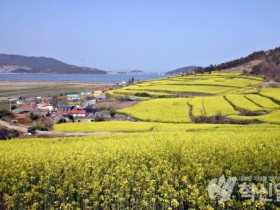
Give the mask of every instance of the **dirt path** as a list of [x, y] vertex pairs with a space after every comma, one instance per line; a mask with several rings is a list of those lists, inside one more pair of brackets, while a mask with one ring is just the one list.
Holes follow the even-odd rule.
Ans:
[[[101, 135], [110, 134], [114, 132], [105, 131], [103, 132], [81, 133], [65, 133], [61, 132], [45, 131], [35, 131], [38, 133], [34, 136], [43, 137], [59, 137], [76, 136], [84, 136]], [[0, 120], [0, 126], [2, 126], [6, 127], [10, 129], [13, 129], [23, 133], [26, 136], [28, 136], [27, 127], [16, 124], [10, 123]]]

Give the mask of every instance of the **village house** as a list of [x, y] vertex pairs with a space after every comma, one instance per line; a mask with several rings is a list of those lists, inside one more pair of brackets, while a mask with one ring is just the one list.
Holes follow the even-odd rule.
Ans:
[[83, 110], [73, 109], [71, 110], [62, 112], [61, 115], [63, 116], [67, 116], [71, 115], [75, 118], [76, 117], [86, 117], [86, 110]]
[[106, 95], [103, 91], [99, 90], [98, 91], [94, 91], [93, 96], [94, 97], [98, 100], [102, 100], [106, 99]]
[[66, 97], [68, 101], [79, 101], [80, 99], [80, 95], [76, 93], [68, 93], [70, 94], [66, 94]]

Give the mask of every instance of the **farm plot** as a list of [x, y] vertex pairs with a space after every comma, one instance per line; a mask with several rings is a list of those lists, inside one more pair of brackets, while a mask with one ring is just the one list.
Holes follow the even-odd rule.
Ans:
[[280, 108], [280, 106], [268, 98], [260, 96], [261, 95], [255, 94], [249, 94], [245, 96], [247, 98], [251, 100], [257, 104], [261, 107], [266, 110], [271, 110]]
[[165, 92], [157, 92], [149, 91], [139, 90], [141, 91], [134, 90], [124, 89], [120, 89], [122, 90], [117, 90], [112, 93], [116, 94], [125, 95], [135, 96], [152, 97], [171, 97], [172, 94]]
[[108, 121], [106, 122], [85, 122], [73, 123], [55, 124], [54, 126], [54, 130], [58, 132], [100, 132], [104, 131], [117, 132], [140, 132], [147, 131], [153, 128], [153, 124], [147, 123], [140, 123], [124, 121]]
[[238, 108], [239, 108], [253, 112], [262, 111], [263, 111], [263, 108], [257, 105], [251, 101], [247, 99], [244, 95], [240, 95], [234, 94], [232, 95], [227, 95], [225, 96], [227, 100], [229, 100], [232, 104]]
[[[230, 200], [217, 205], [217, 200], [209, 198], [207, 187], [212, 179], [227, 176], [231, 177], [252, 176], [260, 177], [265, 176], [279, 177], [280, 169], [279, 164], [280, 160], [279, 141], [280, 135], [279, 128], [258, 127], [254, 130], [242, 129], [234, 127], [227, 130], [218, 130], [183, 132], [159, 132], [80, 137], [43, 139], [35, 138], [23, 140], [0, 141], [0, 196], [1, 200], [0, 207], [4, 209], [183, 209], [187, 206], [193, 209], [223, 209], [227, 208], [240, 209], [273, 209], [280, 206], [275, 193], [271, 195], [272, 202], [251, 202], [250, 198], [242, 198], [242, 194], [237, 190]], [[238, 179], [235, 186], [240, 186], [244, 181]], [[264, 180], [264, 185], [268, 186], [270, 182]], [[258, 188], [256, 192], [262, 192]]]
[[262, 90], [261, 88], [260, 94], [274, 99], [280, 102], [280, 88], [263, 88]]
[[131, 90], [135, 90], [139, 91], [143, 90], [148, 91], [154, 91], [176, 93], [176, 92], [187, 93], [203, 93], [207, 94], [212, 95], [228, 91], [235, 89], [232, 87], [218, 86], [198, 85], [154, 85], [152, 86], [140, 86], [142, 87], [136, 86], [130, 86], [124, 89]]
[[228, 118], [236, 120], [259, 120], [261, 122], [265, 123], [280, 124], [280, 110], [275, 110], [265, 115], [257, 116], [244, 116], [236, 115], [228, 116]]
[[197, 78], [191, 78], [185, 77], [185, 79], [172, 79], [168, 81], [160, 81], [156, 84], [163, 84], [174, 85], [200, 85], [217, 86], [234, 87], [236, 88], [247, 87], [247, 86], [259, 84], [262, 81], [245, 78], [228, 77], [224, 77], [218, 78], [220, 77], [206, 78], [200, 79], [199, 77]]
[[176, 123], [191, 122], [191, 120], [189, 116], [189, 108], [187, 105], [187, 99], [183, 98], [174, 98], [170, 99], [155, 99], [141, 102], [131, 107], [126, 108], [122, 109], [119, 109], [118, 112], [125, 114], [130, 115], [135, 118], [145, 121], [164, 122], [172, 122]]
[[204, 116], [211, 117], [209, 116], [224, 115], [222, 116], [230, 115], [239, 114], [239, 112], [235, 111], [231, 105], [225, 100], [223, 96], [212, 96], [210, 97], [197, 97], [190, 100], [189, 103], [192, 107], [192, 113], [195, 117]]

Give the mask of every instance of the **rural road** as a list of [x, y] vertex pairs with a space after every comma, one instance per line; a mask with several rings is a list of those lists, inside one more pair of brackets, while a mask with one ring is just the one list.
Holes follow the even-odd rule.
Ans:
[[[35, 131], [38, 133], [34, 136], [43, 137], [59, 137], [76, 136], [86, 136], [99, 135], [110, 134], [114, 132], [106, 132], [108, 131], [101, 132], [83, 133], [68, 133], [49, 131]], [[0, 120], [0, 126], [7, 127], [7, 128], [16, 130], [23, 133], [24, 135], [28, 135], [27, 128], [27, 127], [13, 123], [10, 123]]]

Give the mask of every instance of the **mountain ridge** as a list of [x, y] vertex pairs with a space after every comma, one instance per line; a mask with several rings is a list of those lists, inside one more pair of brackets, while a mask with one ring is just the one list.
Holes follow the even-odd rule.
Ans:
[[107, 74], [106, 71], [95, 68], [85, 67], [81, 67], [74, 65], [68, 64], [53, 58], [46, 57], [40, 56], [41, 57], [31, 56], [15, 55], [5, 54], [1, 53], [0, 56], [0, 72], [3, 73], [43, 73], [66, 74]]
[[174, 74], [187, 73], [192, 72], [196, 69], [200, 67], [201, 66], [187, 66], [185, 67], [177, 68], [177, 69], [166, 72], [165, 74], [170, 74], [170, 75]]

